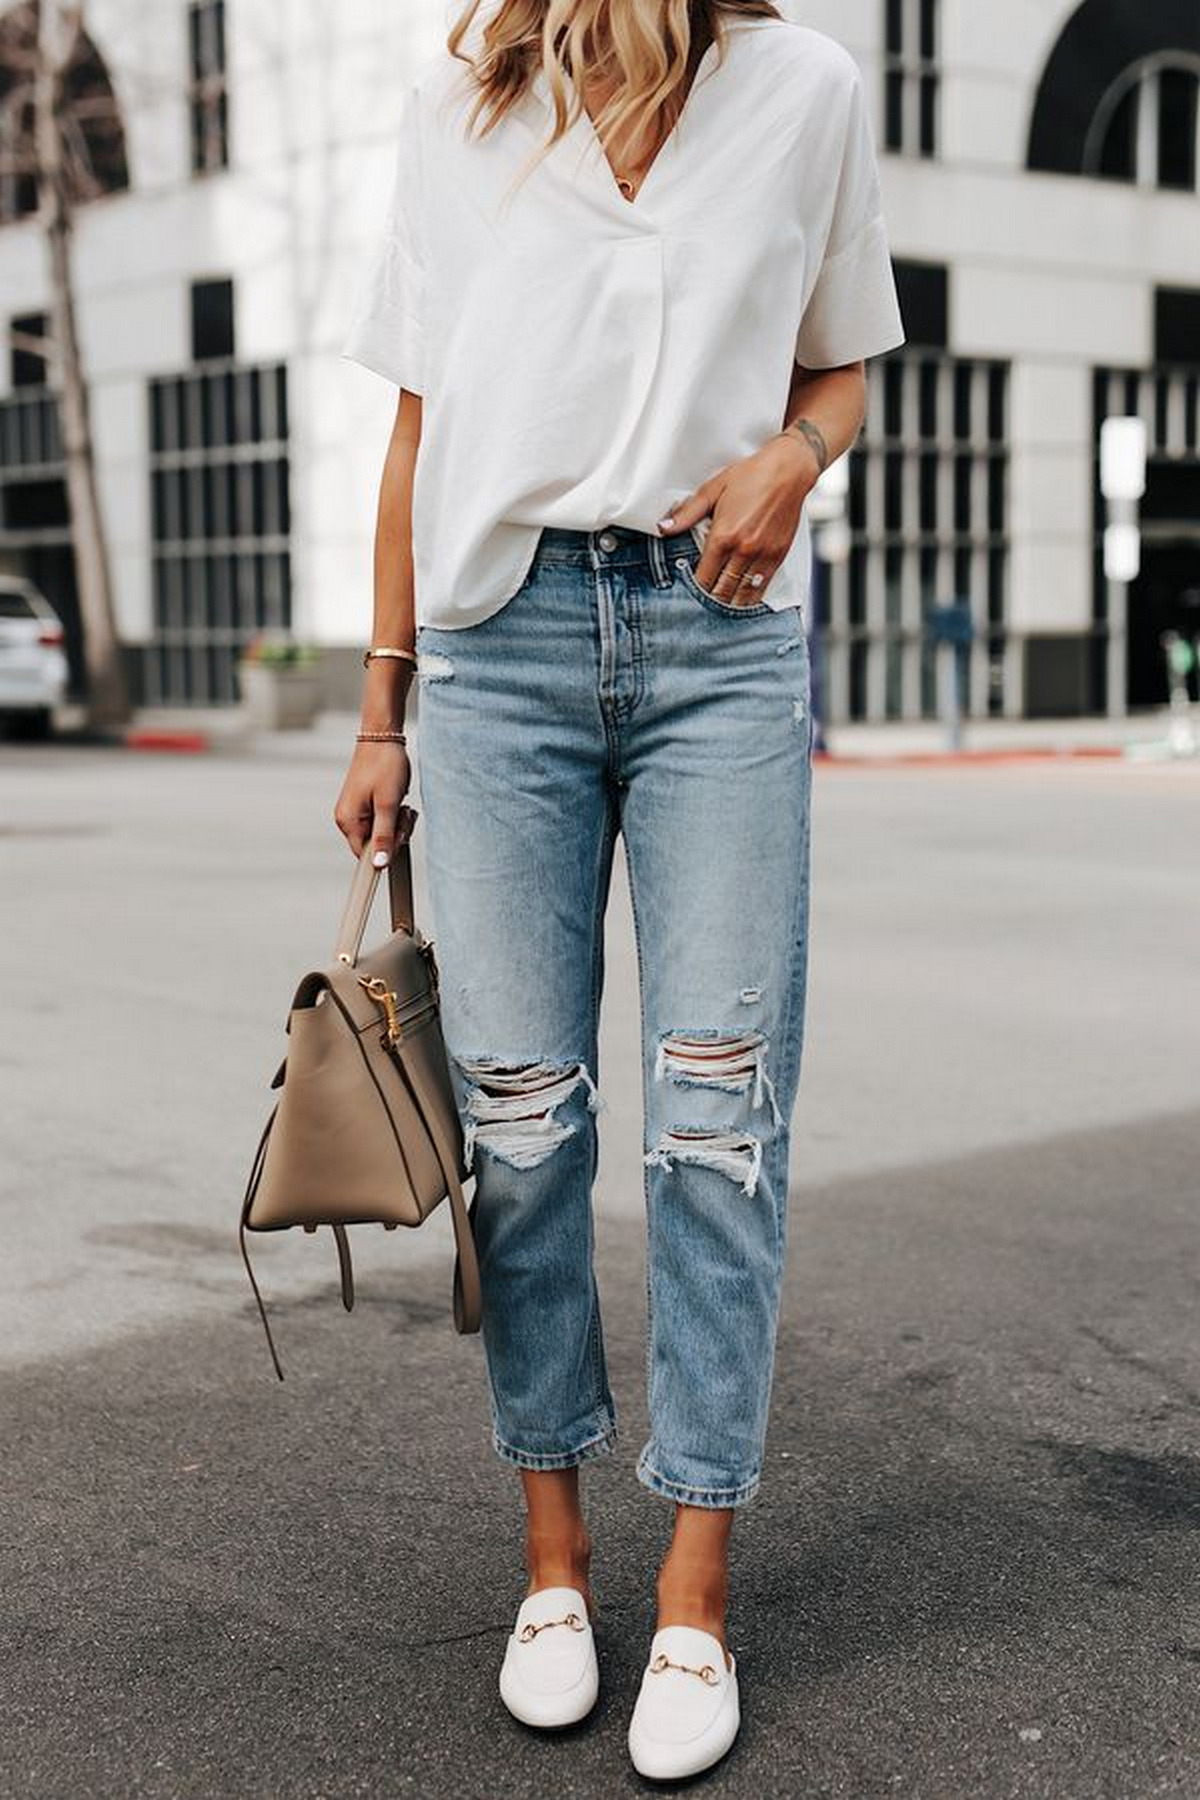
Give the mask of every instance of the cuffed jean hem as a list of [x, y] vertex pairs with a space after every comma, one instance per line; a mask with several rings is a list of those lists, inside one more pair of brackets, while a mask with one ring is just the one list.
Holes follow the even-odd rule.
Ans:
[[761, 1476], [757, 1474], [736, 1485], [720, 1488], [699, 1487], [671, 1479], [652, 1467], [644, 1453], [638, 1460], [635, 1471], [639, 1481], [650, 1491], [680, 1504], [717, 1509], [733, 1508], [744, 1505], [754, 1498], [760, 1488]]
[[618, 1435], [615, 1422], [609, 1421], [597, 1435], [570, 1451], [542, 1453], [530, 1452], [508, 1444], [493, 1430], [492, 1441], [495, 1452], [501, 1459], [517, 1467], [535, 1471], [553, 1471], [573, 1467], [612, 1451]]

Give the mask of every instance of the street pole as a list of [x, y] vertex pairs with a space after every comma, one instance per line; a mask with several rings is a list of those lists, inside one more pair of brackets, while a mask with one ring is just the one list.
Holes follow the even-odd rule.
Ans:
[[1106, 655], [1106, 712], [1109, 717], [1116, 718], [1123, 717], [1127, 710], [1127, 673], [1128, 582], [1109, 578], [1105, 583], [1107, 630]]
[[1140, 567], [1140, 535], [1137, 504], [1145, 490], [1147, 435], [1144, 422], [1138, 415], [1111, 415], [1102, 421], [1100, 433], [1100, 486], [1106, 509], [1103, 554], [1106, 601], [1106, 715], [1121, 718], [1127, 713], [1127, 682], [1128, 590]]
[[828, 749], [824, 731], [823, 716], [824, 711], [823, 696], [822, 616], [825, 610], [828, 591], [828, 566], [816, 548], [817, 534], [813, 534], [811, 595], [812, 599], [810, 631], [811, 703], [813, 718], [812, 750], [814, 755], [826, 755]]
[[824, 727], [829, 687], [825, 665], [827, 649], [821, 617], [829, 618], [832, 564], [846, 561], [852, 547], [846, 509], [849, 484], [849, 452], [845, 452], [826, 467], [804, 502], [812, 524], [809, 640], [812, 692], [814, 754], [828, 754], [829, 746]]

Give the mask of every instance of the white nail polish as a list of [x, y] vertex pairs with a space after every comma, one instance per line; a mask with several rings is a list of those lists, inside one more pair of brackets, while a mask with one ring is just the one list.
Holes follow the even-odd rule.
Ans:
[[386, 866], [388, 859], [388, 855], [387, 851], [383, 849], [379, 849], [374, 853], [373, 860], [374, 867], [381, 867]]

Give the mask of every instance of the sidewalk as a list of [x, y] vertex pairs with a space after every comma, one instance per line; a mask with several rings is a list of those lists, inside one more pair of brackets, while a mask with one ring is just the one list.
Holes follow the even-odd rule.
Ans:
[[[1037, 758], [1151, 756], [1164, 753], [1170, 714], [1166, 707], [1115, 720], [1102, 717], [1036, 720], [993, 718], [966, 721], [959, 752], [947, 749], [945, 729], [935, 720], [837, 724], [826, 729], [827, 754], [819, 760], [823, 766], [864, 764], [979, 763]], [[125, 731], [89, 739], [96, 744], [168, 752], [220, 752], [300, 760], [335, 761], [350, 753], [358, 718], [349, 710], [324, 712], [311, 729], [291, 731], [256, 731], [241, 708], [231, 705], [212, 707], [141, 707]], [[59, 715], [62, 741], [90, 741], [83, 732], [82, 709], [75, 706]]]
[[959, 752], [949, 750], [945, 728], [936, 720], [898, 721], [879, 724], [843, 723], [830, 726], [825, 732], [828, 762], [957, 762], [1147, 754], [1166, 743], [1170, 713], [1165, 707], [1119, 719], [1093, 716], [1056, 719], [973, 719], [964, 722]]

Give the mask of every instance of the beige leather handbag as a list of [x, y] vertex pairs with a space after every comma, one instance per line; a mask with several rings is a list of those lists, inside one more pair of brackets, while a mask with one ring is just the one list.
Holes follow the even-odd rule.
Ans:
[[359, 857], [330, 968], [305, 974], [295, 992], [286, 1027], [291, 1045], [270, 1085], [283, 1090], [264, 1127], [244, 1194], [239, 1242], [277, 1375], [284, 1379], [265, 1308], [250, 1261], [245, 1233], [331, 1225], [338, 1252], [344, 1306], [354, 1307], [353, 1273], [346, 1227], [358, 1223], [418, 1226], [449, 1196], [456, 1246], [452, 1315], [460, 1333], [479, 1330], [482, 1299], [470, 1215], [463, 1196], [463, 1139], [440, 1025], [434, 945], [415, 929], [409, 837], [417, 815], [412, 807], [400, 809], [398, 841], [387, 869], [392, 929], [386, 940], [367, 952], [360, 949], [379, 876], [367, 846]]

